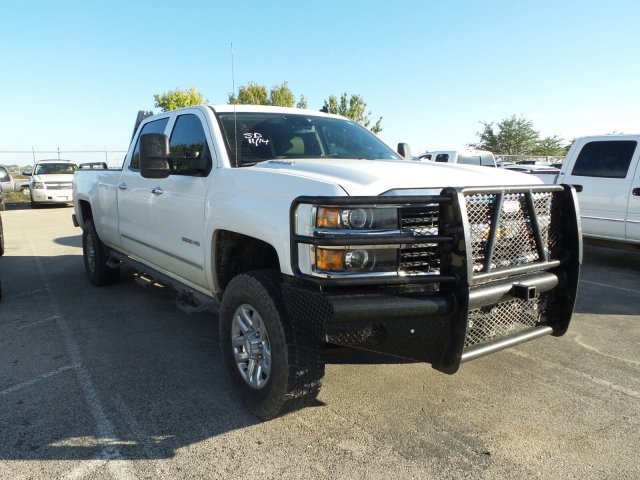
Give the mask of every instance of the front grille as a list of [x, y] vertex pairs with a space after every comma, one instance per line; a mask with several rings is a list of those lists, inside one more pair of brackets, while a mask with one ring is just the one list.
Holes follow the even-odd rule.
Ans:
[[72, 188], [72, 184], [67, 182], [68, 183], [52, 182], [46, 182], [44, 187], [48, 190], [57, 190], [70, 189]]
[[[478, 193], [465, 196], [468, 215], [474, 273], [495, 271], [504, 268], [523, 265], [546, 260], [544, 256], [551, 258], [557, 257], [559, 245], [557, 218], [558, 214], [556, 196], [553, 192], [535, 193], [536, 194], [516, 193], [503, 195], [498, 224], [493, 226], [499, 195]], [[531, 202], [537, 218], [542, 242], [543, 257], [538, 249], [534, 232], [532, 216], [527, 203], [527, 195], [531, 195]], [[493, 235], [493, 247], [489, 249], [491, 236]]]
[[[436, 274], [440, 274], [440, 250], [437, 243], [421, 243], [406, 246], [400, 250], [400, 256], [399, 273], [406, 275], [413, 275]], [[430, 204], [419, 208], [406, 208], [401, 211], [401, 230], [409, 232], [414, 235], [438, 235], [439, 204]]]
[[465, 340], [465, 348], [486, 342], [539, 325], [544, 314], [551, 306], [552, 297], [547, 294], [543, 294], [538, 297], [529, 300], [515, 299], [498, 304], [483, 307], [469, 311], [467, 333]]

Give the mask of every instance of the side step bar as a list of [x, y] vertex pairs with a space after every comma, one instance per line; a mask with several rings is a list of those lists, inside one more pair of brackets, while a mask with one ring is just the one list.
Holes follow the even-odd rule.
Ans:
[[136, 282], [143, 286], [149, 286], [156, 282], [174, 288], [178, 293], [176, 300], [176, 305], [179, 309], [188, 314], [201, 312], [209, 309], [216, 313], [219, 311], [220, 303], [218, 299], [212, 296], [200, 292], [185, 284], [139, 262], [115, 250], [110, 250], [108, 264], [118, 266], [126, 265], [137, 271]]

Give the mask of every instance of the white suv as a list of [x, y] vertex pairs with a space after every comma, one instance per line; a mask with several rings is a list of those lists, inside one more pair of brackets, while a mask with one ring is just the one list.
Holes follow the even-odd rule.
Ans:
[[73, 174], [78, 168], [75, 163], [65, 160], [43, 160], [35, 163], [30, 179], [29, 186], [31, 197], [31, 204], [34, 209], [43, 204], [65, 204], [73, 202], [72, 189]]

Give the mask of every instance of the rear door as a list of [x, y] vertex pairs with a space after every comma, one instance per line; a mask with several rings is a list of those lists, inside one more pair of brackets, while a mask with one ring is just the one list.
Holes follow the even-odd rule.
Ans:
[[624, 137], [619, 139], [613, 137], [600, 140], [584, 139], [576, 159], [570, 170], [562, 175], [559, 182], [574, 185], [578, 191], [578, 196], [584, 236], [621, 240], [626, 239], [626, 222], [629, 194], [634, 177], [635, 167], [631, 168], [633, 158], [637, 157], [637, 142]]

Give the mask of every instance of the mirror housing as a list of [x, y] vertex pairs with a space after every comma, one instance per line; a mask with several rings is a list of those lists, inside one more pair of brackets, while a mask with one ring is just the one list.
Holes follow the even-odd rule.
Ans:
[[155, 178], [159, 179], [166, 178], [170, 175], [169, 152], [169, 141], [168, 136], [160, 133], [149, 133], [141, 135], [139, 140], [140, 170], [141, 176], [145, 178]]
[[22, 171], [21, 174], [25, 176], [32, 176], [32, 171], [26, 170], [28, 171]]
[[405, 143], [398, 143], [397, 150], [397, 151], [404, 159], [408, 160], [412, 160], [411, 150], [410, 149], [409, 144]]

